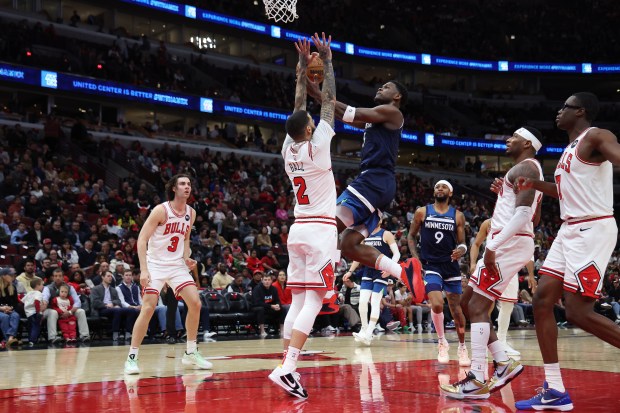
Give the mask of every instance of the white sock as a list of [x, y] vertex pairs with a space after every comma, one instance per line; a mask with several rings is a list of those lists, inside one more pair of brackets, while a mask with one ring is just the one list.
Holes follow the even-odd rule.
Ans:
[[465, 343], [459, 343], [459, 350], [465, 349], [466, 350], [467, 348]]
[[550, 364], [544, 364], [545, 378], [548, 384], [549, 388], [552, 388], [560, 392], [564, 393], [566, 390], [564, 386], [561, 374], [559, 363], [554, 363]]
[[135, 360], [136, 359], [138, 358], [139, 348], [137, 347], [130, 347], [130, 349], [128, 357]]
[[389, 259], [385, 255], [381, 254], [377, 259], [375, 265], [375, 269], [382, 271], [387, 271], [391, 275], [397, 278], [397, 279], [401, 279], [402, 268], [400, 264]]
[[504, 362], [509, 360], [509, 359], [506, 353], [504, 343], [498, 340], [488, 345], [488, 348], [492, 355], [494, 360], [497, 362]]
[[190, 354], [196, 351], [197, 349], [197, 341], [195, 340], [188, 340], [186, 344], [187, 344], [187, 348], [186, 353], [189, 354]]
[[285, 357], [283, 365], [283, 369], [286, 373], [290, 373], [296, 370], [298, 358], [301, 350], [295, 347], [289, 346], [288, 350]]
[[444, 312], [438, 313], [433, 312], [435, 311], [431, 311], [433, 324], [434, 324], [437, 335], [440, 341], [444, 341], [445, 340], [444, 335]]
[[498, 328], [497, 332], [498, 340], [504, 343], [506, 343], [507, 332], [509, 328], [511, 316], [514, 306], [514, 304], [509, 302], [501, 302], [499, 311], [498, 320]]
[[485, 322], [480, 323], [471, 323], [471, 347], [472, 351], [471, 364], [471, 370], [475, 375], [477, 380], [484, 382], [484, 373], [486, 369], [487, 362], [486, 358], [487, 352], [487, 346], [490, 334], [490, 324]]
[[360, 296], [359, 309], [362, 326], [360, 332], [361, 333], [365, 333], [367, 329], [368, 325], [368, 304], [371, 300], [372, 290], [360, 290]]
[[423, 325], [422, 324], [418, 324], [417, 326], [417, 330], [418, 332], [422, 332], [423, 328]]

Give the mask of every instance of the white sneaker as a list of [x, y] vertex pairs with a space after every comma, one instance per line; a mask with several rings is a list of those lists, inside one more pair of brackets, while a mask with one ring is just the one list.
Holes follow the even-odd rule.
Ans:
[[205, 331], [203, 335], [203, 340], [205, 340], [209, 339], [217, 334], [216, 332], [206, 331]]
[[418, 333], [422, 333], [423, 331], [423, 326], [422, 324], [418, 324], [417, 327], [416, 332]]
[[260, 338], [263, 339], [267, 337], [268, 335], [268, 333], [264, 332], [262, 333], [260, 333]]
[[505, 343], [504, 342], [505, 348], [505, 350], [508, 357], [520, 357], [521, 355], [521, 353], [510, 346], [509, 344]]
[[457, 354], [459, 362], [459, 366], [464, 367], [470, 366], [471, 365], [471, 361], [469, 357], [467, 348], [464, 344], [463, 346], [459, 345], [458, 351]]
[[433, 327], [431, 323], [430, 322], [427, 326], [427, 329], [426, 329], [428, 333], [432, 333], [433, 331]]
[[360, 342], [368, 346], [370, 346], [373, 338], [373, 334], [368, 334], [364, 332], [360, 332], [358, 333], [352, 333], [352, 334], [356, 341]]
[[200, 354], [199, 350], [196, 349], [193, 353], [189, 354], [188, 355], [185, 351], [182, 358], [182, 364], [188, 366], [195, 366], [200, 369], [210, 369], [214, 366], [208, 361]]
[[440, 341], [438, 345], [438, 355], [437, 359], [439, 363], [444, 364], [450, 363], [449, 362], [449, 344], [445, 341]]
[[375, 328], [374, 327], [374, 332], [385, 332], [385, 328], [384, 330], [380, 325], [377, 324]]
[[137, 363], [138, 359], [134, 357], [133, 358], [128, 356], [128, 357], [125, 363], [124, 369], [124, 373], [130, 375], [139, 374], [140, 370]]
[[308, 399], [308, 393], [303, 387], [300, 382], [300, 375], [296, 372], [286, 373], [282, 367], [278, 366], [270, 373], [268, 377], [271, 381], [279, 386], [285, 390], [289, 395], [302, 399]]

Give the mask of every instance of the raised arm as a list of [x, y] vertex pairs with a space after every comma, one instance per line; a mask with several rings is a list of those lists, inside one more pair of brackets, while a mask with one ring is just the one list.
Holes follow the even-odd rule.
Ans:
[[299, 61], [296, 84], [294, 113], [301, 110], [306, 110], [307, 92], [307, 68], [309, 63], [314, 59], [314, 55], [310, 53], [310, 43], [306, 38], [301, 38], [294, 44], [299, 55]]
[[324, 79], [321, 94], [321, 113], [320, 118], [334, 128], [334, 118], [336, 98], [336, 92], [335, 77], [332, 62], [332, 53], [330, 48], [331, 42], [331, 35], [326, 40], [325, 33], [322, 33], [322, 40], [316, 32], [312, 39], [324, 64]]

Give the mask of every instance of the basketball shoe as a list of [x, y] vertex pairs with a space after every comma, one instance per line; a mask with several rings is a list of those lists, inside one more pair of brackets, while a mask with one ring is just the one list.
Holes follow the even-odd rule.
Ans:
[[124, 369], [124, 373], [128, 375], [139, 374], [140, 370], [138, 366], [138, 359], [134, 356], [136, 355], [129, 355], [125, 363]]
[[308, 393], [303, 387], [300, 382], [300, 377], [299, 373], [295, 372], [285, 372], [282, 366], [277, 366], [268, 376], [271, 381], [276, 384], [282, 388], [290, 395], [296, 397], [300, 399], [308, 399]]
[[442, 364], [446, 364], [449, 363], [449, 346], [448, 341], [444, 339], [439, 341], [438, 348], [438, 354], [437, 358], [438, 362]]
[[352, 333], [353, 336], [355, 340], [356, 341], [360, 342], [368, 346], [370, 346], [373, 339], [373, 334], [372, 332], [368, 333], [364, 330], [363, 330], [358, 333]]
[[457, 354], [459, 362], [459, 366], [462, 367], [466, 367], [471, 365], [471, 361], [469, 357], [467, 348], [465, 344], [461, 343], [458, 348]]
[[550, 389], [546, 381], [545, 381], [542, 388], [537, 389], [538, 394], [528, 400], [517, 401], [514, 406], [519, 410], [546, 410], [569, 411], [573, 410], [573, 405], [568, 392], [560, 392], [554, 389]]
[[470, 371], [464, 379], [453, 384], [444, 385], [440, 385], [440, 392], [447, 397], [455, 399], [486, 399], [490, 397], [490, 392], [487, 384], [476, 379], [475, 375]]
[[519, 362], [511, 358], [509, 360], [502, 362], [493, 361], [495, 371], [489, 382], [489, 388], [490, 392], [494, 392], [500, 389], [510, 382], [522, 372], [524, 368]]
[[184, 353], [182, 359], [182, 364], [187, 366], [191, 366], [191, 365], [195, 366], [200, 369], [210, 369], [214, 366], [208, 361], [200, 354], [199, 350], [196, 350], [190, 354]]
[[508, 357], [519, 357], [520, 359], [521, 353], [513, 348], [508, 344], [505, 342], [504, 341], [505, 350]]

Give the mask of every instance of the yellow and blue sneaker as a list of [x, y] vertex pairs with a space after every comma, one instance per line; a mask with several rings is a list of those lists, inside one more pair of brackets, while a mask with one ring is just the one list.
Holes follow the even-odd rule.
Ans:
[[514, 406], [519, 410], [545, 410], [568, 411], [573, 410], [573, 404], [567, 392], [560, 392], [554, 389], [549, 388], [547, 382], [545, 381], [542, 388], [537, 389], [538, 394], [528, 400], [517, 401]]

